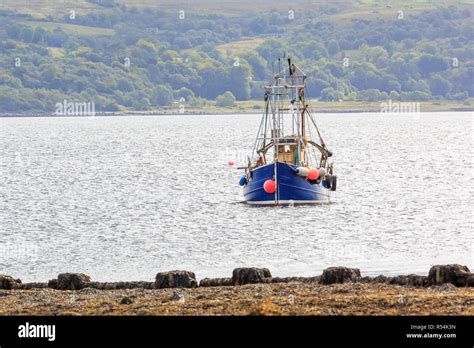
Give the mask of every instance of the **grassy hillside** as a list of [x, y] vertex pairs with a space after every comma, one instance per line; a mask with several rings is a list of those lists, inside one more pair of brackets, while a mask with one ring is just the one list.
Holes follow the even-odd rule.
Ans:
[[47, 31], [51, 31], [57, 28], [62, 30], [69, 35], [78, 36], [111, 36], [115, 34], [114, 29], [101, 28], [79, 25], [63, 23], [52, 22], [34, 21], [19, 21], [18, 23], [23, 25], [30, 26], [33, 30], [39, 27], [44, 29]]
[[216, 46], [217, 50], [224, 54], [231, 55], [239, 54], [246, 51], [255, 50], [259, 46], [264, 43], [265, 39], [261, 38], [246, 38], [242, 40], [233, 41], [223, 44]]
[[[330, 17], [336, 19], [348, 18], [393, 17], [393, 10], [404, 10], [413, 14], [431, 10], [442, 7], [455, 6], [459, 8], [467, 8], [473, 6], [473, 1], [469, 0], [415, 0], [411, 1], [403, 0], [392, 0], [388, 2], [383, 0], [294, 0], [290, 2], [286, 0], [196, 0], [115, 0], [114, 3], [142, 9], [155, 9], [175, 11], [187, 10], [194, 14], [205, 15], [212, 14], [226, 16], [242, 16], [274, 11], [285, 12], [293, 9], [296, 14], [314, 10], [319, 11], [323, 9], [334, 9], [338, 13], [329, 13]], [[19, 13], [28, 14], [38, 18], [45, 18], [49, 16], [59, 18], [68, 13], [72, 8], [80, 15], [110, 11], [110, 7], [106, 5], [110, 1], [64, 0], [1, 0], [1, 8], [7, 10], [13, 10]]]
[[0, 70], [0, 112], [34, 111], [52, 111], [56, 103], [66, 100], [95, 102], [97, 110], [147, 110], [174, 105], [184, 98], [187, 108], [203, 108], [213, 104], [208, 102], [228, 91], [240, 102], [260, 98], [263, 85], [272, 77], [272, 62], [285, 52], [308, 74], [308, 90], [311, 96], [327, 102], [377, 102], [389, 99], [405, 101], [442, 101], [468, 105], [474, 96], [474, 43], [473, 16], [474, 0], [395, 0], [390, 2], [375, 0], [316, 1], [304, 0], [285, 1], [281, 0], [201, 0], [60, 0], [1, 0], [0, 12]]
[[72, 9], [75, 10], [78, 15], [86, 15], [90, 13], [103, 12], [104, 8], [97, 4], [92, 3], [86, 0], [30, 0], [2, 0], [0, 9], [3, 10], [14, 11], [18, 14], [26, 14], [38, 19], [46, 19], [50, 17], [57, 19], [63, 17], [68, 14]]

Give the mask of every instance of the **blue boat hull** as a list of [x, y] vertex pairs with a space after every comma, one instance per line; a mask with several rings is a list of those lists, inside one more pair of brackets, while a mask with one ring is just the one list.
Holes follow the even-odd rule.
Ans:
[[274, 179], [275, 167], [274, 163], [269, 164], [257, 168], [252, 171], [252, 179], [244, 188], [244, 193], [245, 201], [250, 204], [275, 204], [276, 200], [280, 204], [301, 204], [324, 203], [329, 202], [331, 192], [320, 183], [311, 184], [305, 177], [298, 176], [295, 171], [296, 167], [282, 162], [278, 162], [276, 181], [277, 185], [275, 193], [268, 193], [263, 189], [263, 185], [266, 180]]

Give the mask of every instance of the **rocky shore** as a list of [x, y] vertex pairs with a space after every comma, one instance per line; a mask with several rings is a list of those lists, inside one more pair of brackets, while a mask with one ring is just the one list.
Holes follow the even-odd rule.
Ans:
[[332, 267], [324, 270], [322, 275], [313, 277], [292, 277], [284, 278], [272, 277], [270, 270], [263, 268], [236, 268], [230, 278], [207, 278], [197, 282], [194, 272], [184, 271], [159, 272], [153, 282], [93, 282], [88, 275], [77, 273], [64, 273], [46, 283], [26, 283], [7, 275], [0, 275], [0, 315], [474, 315], [474, 274], [464, 265], [438, 265], [431, 268], [427, 276], [413, 275], [390, 277], [383, 276], [371, 277], [362, 277], [359, 269], [343, 267]]

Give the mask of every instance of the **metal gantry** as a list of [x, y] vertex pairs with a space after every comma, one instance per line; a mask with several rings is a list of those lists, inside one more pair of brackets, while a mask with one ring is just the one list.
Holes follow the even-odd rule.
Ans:
[[[289, 162], [288, 152], [281, 149], [286, 147], [293, 149], [292, 164], [299, 166], [326, 166], [326, 161], [329, 153], [322, 139], [313, 116], [310, 111], [309, 101], [305, 97], [305, 84], [306, 74], [288, 58], [285, 62], [286, 67], [274, 75], [272, 84], [265, 86], [265, 110], [261, 120], [259, 129], [254, 148], [254, 155], [259, 160], [267, 164], [267, 158], [275, 162]], [[319, 162], [315, 151], [309, 151], [309, 145], [313, 145], [322, 154]], [[312, 130], [314, 126], [319, 138], [317, 142], [312, 140]], [[281, 66], [281, 57], [278, 64]]]

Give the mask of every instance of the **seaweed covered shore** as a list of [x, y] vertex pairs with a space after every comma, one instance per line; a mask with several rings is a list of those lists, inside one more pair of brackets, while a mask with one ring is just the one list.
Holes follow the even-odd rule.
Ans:
[[458, 288], [451, 285], [436, 286], [425, 288], [386, 284], [352, 283], [325, 285], [314, 283], [291, 283], [250, 284], [242, 286], [231, 286], [176, 289], [145, 289], [103, 290], [88, 288], [77, 291], [62, 291], [51, 289], [40, 289], [5, 291], [0, 291], [0, 315], [180, 315], [474, 315], [474, 288]]
[[22, 283], [11, 276], [0, 275], [0, 315], [232, 315], [474, 315], [474, 288], [473, 275], [465, 265], [439, 265], [432, 268], [427, 276], [414, 275], [391, 277], [361, 277], [358, 269], [342, 267], [332, 267], [325, 270], [321, 276], [311, 277], [273, 278], [269, 270], [264, 268], [241, 268], [234, 270], [232, 278], [204, 279], [198, 284], [192, 272], [176, 271], [158, 273], [154, 282], [128, 282], [104, 283], [92, 282], [85, 274], [65, 273], [47, 283]]

